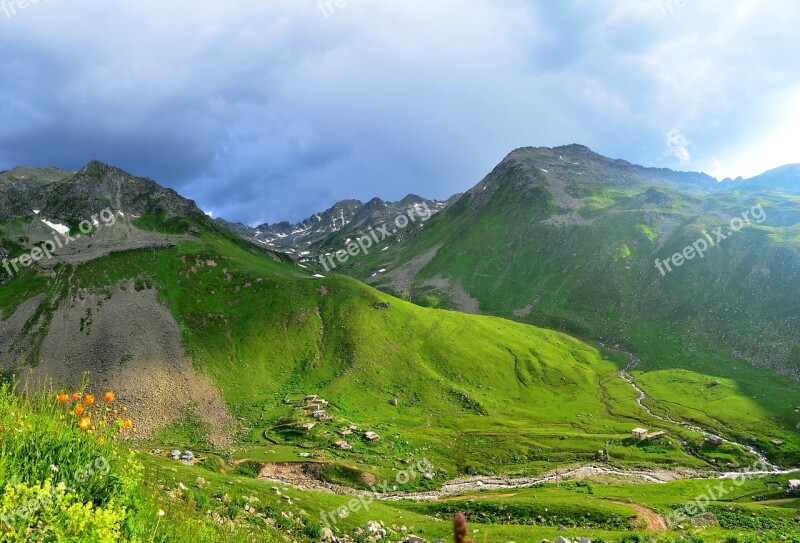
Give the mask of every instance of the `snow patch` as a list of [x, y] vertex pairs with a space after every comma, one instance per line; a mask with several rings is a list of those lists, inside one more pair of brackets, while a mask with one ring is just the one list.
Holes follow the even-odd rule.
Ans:
[[44, 219], [40, 221], [45, 224], [58, 233], [62, 235], [66, 234], [71, 230], [68, 226], [58, 223], [54, 223]]

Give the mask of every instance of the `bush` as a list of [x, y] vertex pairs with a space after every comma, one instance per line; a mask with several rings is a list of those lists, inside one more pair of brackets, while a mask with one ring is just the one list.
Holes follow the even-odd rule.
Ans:
[[98, 507], [91, 502], [83, 502], [77, 492], [68, 490], [64, 482], [54, 485], [50, 479], [43, 483], [30, 486], [25, 483], [6, 486], [0, 504], [0, 519], [3, 523], [3, 533], [0, 540], [5, 541], [47, 542], [52, 541], [83, 543], [106, 542], [118, 541], [121, 537], [121, 526], [126, 517], [126, 509], [116, 503], [114, 499], [109, 499], [104, 506]]

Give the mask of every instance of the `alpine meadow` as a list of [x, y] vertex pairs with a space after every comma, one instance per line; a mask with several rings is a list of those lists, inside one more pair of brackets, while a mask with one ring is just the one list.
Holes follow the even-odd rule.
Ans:
[[798, 153], [800, 62], [787, 52], [800, 48], [800, 7], [788, 0], [676, 2], [653, 0], [458, 2], [249, 1], [232, 4], [131, 2], [6, 0], [0, 8], [0, 314], [0, 542], [147, 543], [800, 543], [800, 159]]

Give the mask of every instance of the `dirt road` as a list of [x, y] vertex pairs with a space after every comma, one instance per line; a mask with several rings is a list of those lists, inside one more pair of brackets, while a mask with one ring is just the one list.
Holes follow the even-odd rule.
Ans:
[[664, 532], [668, 529], [664, 518], [653, 510], [639, 504], [620, 502], [614, 502], [612, 503], [629, 507], [635, 511], [640, 519], [645, 522], [647, 532], [652, 533]]

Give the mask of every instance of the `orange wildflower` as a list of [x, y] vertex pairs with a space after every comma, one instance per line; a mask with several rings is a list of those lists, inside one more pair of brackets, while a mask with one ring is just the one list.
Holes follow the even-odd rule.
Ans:
[[124, 418], [123, 421], [123, 428], [129, 429], [133, 427], [132, 422], [130, 418]]
[[75, 407], [74, 411], [76, 415], [80, 416], [84, 411], [84, 409], [83, 405], [79, 404], [78, 403]]
[[98, 444], [102, 445], [103, 444], [107, 441], [106, 440], [104, 436], [103, 438], [102, 436], [98, 438]]
[[57, 395], [57, 401], [62, 404], [66, 404], [69, 399], [69, 397], [66, 393], [61, 393]]
[[110, 391], [105, 394], [103, 398], [104, 402], [109, 403], [113, 402], [115, 398], [115, 396], [113, 392]]
[[95, 396], [91, 394], [88, 394], [84, 399], [84, 403], [88, 406], [94, 405], [95, 401]]
[[72, 394], [72, 401], [75, 402], [80, 401], [82, 394], [78, 392], [76, 392]]
[[91, 426], [91, 420], [89, 416], [82, 418], [78, 423], [79, 428], [82, 430], [88, 430]]

